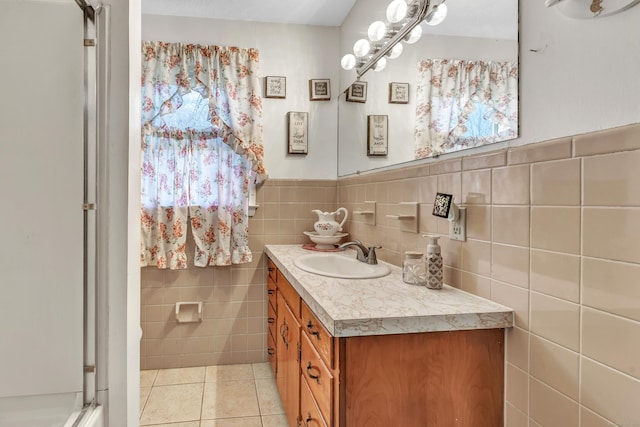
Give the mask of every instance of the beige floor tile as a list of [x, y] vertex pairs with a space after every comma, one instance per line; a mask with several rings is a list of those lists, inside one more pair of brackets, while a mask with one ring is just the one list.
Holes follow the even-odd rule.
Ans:
[[258, 379], [255, 380], [260, 412], [261, 415], [283, 414], [284, 411], [278, 391], [275, 379]]
[[144, 370], [140, 371], [140, 386], [143, 387], [152, 387], [153, 385], [158, 372], [158, 370]]
[[251, 364], [238, 364], [234, 365], [218, 365], [206, 367], [206, 382], [211, 382], [235, 380], [253, 380], [254, 378], [252, 366]]
[[191, 367], [189, 368], [185, 368], [163, 369], [159, 370], [154, 384], [155, 386], [162, 385], [187, 384], [194, 383], [200, 383], [204, 382], [205, 374], [205, 367]]
[[151, 391], [151, 387], [141, 387], [140, 390], [140, 416], [141, 416], [146, 403]]
[[274, 378], [274, 375], [271, 366], [269, 362], [265, 362], [263, 363], [256, 363], [252, 364], [253, 373], [255, 379]]
[[205, 383], [204, 394], [202, 405], [202, 419], [216, 419], [221, 418], [244, 417], [260, 415], [255, 382], [254, 380], [224, 380], [226, 381], [209, 382]]
[[153, 387], [142, 414], [140, 425], [149, 425], [167, 423], [173, 423], [199, 420], [201, 411], [204, 383], [197, 384], [186, 384], [162, 386]]
[[262, 417], [262, 423], [263, 427], [288, 427], [286, 415], [267, 415]]
[[212, 420], [205, 420], [201, 421], [200, 427], [262, 427], [261, 417], [251, 417], [231, 418]]

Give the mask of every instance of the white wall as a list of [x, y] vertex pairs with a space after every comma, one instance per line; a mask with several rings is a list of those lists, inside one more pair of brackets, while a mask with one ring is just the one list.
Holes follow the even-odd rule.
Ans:
[[[142, 36], [143, 40], [224, 45], [258, 48], [260, 52], [260, 76], [287, 76], [287, 99], [263, 99], [263, 110], [265, 161], [270, 178], [321, 179], [335, 179], [337, 166], [336, 160], [337, 116], [339, 30], [335, 27], [263, 23], [149, 15], [143, 15]], [[309, 112], [309, 138], [308, 155], [287, 155], [286, 116], [287, 111]], [[308, 80], [319, 78], [331, 79], [332, 99], [328, 101], [309, 101]]]
[[99, 402], [107, 405], [107, 425], [112, 427], [123, 426], [136, 427], [139, 423], [140, 300], [139, 237], [139, 186], [140, 108], [139, 93], [140, 71], [140, 0], [108, 0], [103, 3], [110, 8], [110, 35], [107, 47], [109, 60], [106, 70], [107, 75], [102, 75], [100, 91], [107, 96], [104, 108], [107, 116], [101, 130], [104, 138], [101, 152], [103, 161], [99, 168], [101, 191], [98, 201], [99, 229], [100, 278], [99, 339], [101, 346], [99, 350], [98, 371]]
[[619, 14], [598, 19], [578, 20], [565, 17], [553, 8], [546, 8], [543, 0], [535, 1], [520, 1], [520, 44], [521, 137], [511, 145], [536, 142], [576, 134], [616, 127], [640, 121], [640, 79], [638, 75], [640, 58], [640, 5]]

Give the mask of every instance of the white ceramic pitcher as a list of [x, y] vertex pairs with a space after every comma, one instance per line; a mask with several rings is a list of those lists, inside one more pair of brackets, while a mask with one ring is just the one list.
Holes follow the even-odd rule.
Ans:
[[[319, 210], [312, 210], [313, 213], [317, 214], [319, 219], [314, 224], [314, 230], [320, 235], [327, 236], [331, 236], [342, 231], [342, 227], [348, 217], [348, 212], [346, 208], [340, 207], [334, 212], [323, 212]], [[340, 223], [336, 222], [335, 216], [341, 212], [345, 215]]]

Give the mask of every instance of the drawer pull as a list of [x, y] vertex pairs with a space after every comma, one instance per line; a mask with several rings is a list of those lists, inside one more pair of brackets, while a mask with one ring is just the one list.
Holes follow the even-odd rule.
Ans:
[[275, 271], [275, 268], [271, 267], [268, 267], [268, 271], [271, 272]]
[[274, 295], [275, 293], [275, 291], [271, 289], [269, 290], [268, 291], [268, 295]]
[[268, 319], [268, 323], [270, 324], [274, 324], [275, 323], [275, 319], [273, 317], [269, 317]]
[[307, 416], [306, 420], [304, 422], [304, 426], [307, 427], [311, 427], [320, 424], [315, 420], [313, 419], [310, 413], [308, 413]]
[[[306, 371], [307, 369], [307, 374], [310, 378], [315, 380], [319, 385], [320, 383], [320, 375], [317, 368], [313, 367], [311, 362], [309, 360], [308, 365]], [[312, 371], [314, 371], [318, 372], [318, 375], [313, 374]]]
[[316, 336], [317, 339], [320, 339], [320, 334], [318, 330], [314, 326], [312, 320], [309, 320], [307, 326], [308, 334]]
[[271, 347], [268, 347], [267, 352], [269, 356], [273, 356], [275, 354], [275, 350]]

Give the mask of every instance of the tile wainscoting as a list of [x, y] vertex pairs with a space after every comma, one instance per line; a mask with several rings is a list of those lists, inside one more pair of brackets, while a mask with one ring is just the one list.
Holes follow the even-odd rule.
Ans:
[[[352, 212], [364, 201], [377, 200], [377, 226], [368, 225], [358, 216], [351, 216], [344, 231], [366, 243], [383, 245], [378, 257], [398, 266], [405, 250], [424, 250], [426, 243], [422, 233], [440, 233], [447, 283], [514, 308], [517, 325], [507, 333], [506, 400], [507, 427], [533, 426], [589, 426], [640, 425], [640, 361], [636, 356], [640, 351], [640, 192], [640, 124], [412, 167], [331, 180], [269, 180], [258, 192], [259, 211], [250, 221], [250, 238], [255, 262], [242, 266], [164, 271], [148, 268], [142, 269], [142, 369], [151, 369], [261, 362], [265, 360], [266, 270], [262, 253], [264, 245], [306, 243], [305, 231], [311, 231], [316, 218], [311, 209], [333, 210], [342, 205]], [[447, 221], [431, 216], [433, 200], [437, 191], [454, 194], [456, 202], [467, 207], [467, 242], [449, 241]], [[419, 203], [420, 233], [401, 232], [396, 220], [385, 218], [402, 201]], [[175, 301], [204, 300], [204, 321], [197, 325], [177, 325], [173, 313]]]
[[[338, 179], [338, 203], [353, 212], [362, 201], [377, 201], [377, 226], [368, 225], [357, 217], [350, 219], [346, 232], [369, 244], [381, 244], [380, 259], [399, 265], [404, 251], [426, 249], [425, 233], [441, 234], [446, 283], [514, 308], [516, 315], [516, 326], [507, 332], [506, 397], [506, 425], [510, 427], [531, 426], [590, 426], [640, 425], [640, 358], [640, 232], [640, 124], [407, 168]], [[467, 207], [467, 242], [448, 240], [448, 221], [431, 216], [436, 191], [454, 194], [456, 202]], [[385, 218], [398, 202], [419, 202], [420, 233], [401, 232], [397, 220]]]
[[[212, 365], [266, 362], [266, 319], [267, 315], [266, 274], [263, 252], [264, 244], [301, 244], [308, 241], [303, 231], [312, 231], [317, 217], [311, 209], [336, 210], [336, 180], [285, 180], [271, 179], [258, 189], [256, 215], [250, 219], [250, 245], [253, 255], [253, 263], [226, 267], [196, 267], [192, 265], [186, 270], [162, 270], [152, 267], [141, 268], [141, 322], [143, 333], [141, 344], [141, 369], [177, 368]], [[181, 301], [203, 301], [203, 322], [176, 324], [175, 303]], [[194, 242], [190, 231], [187, 232], [187, 249], [189, 260], [193, 260]]]

